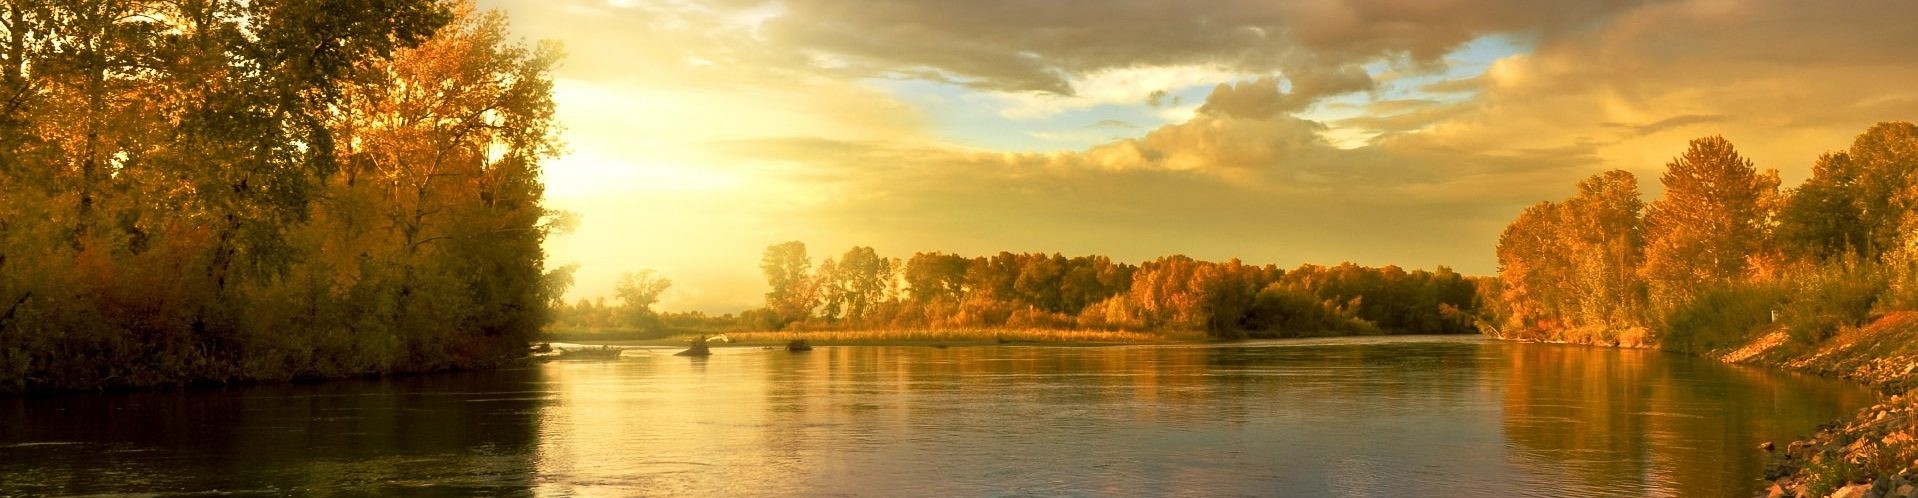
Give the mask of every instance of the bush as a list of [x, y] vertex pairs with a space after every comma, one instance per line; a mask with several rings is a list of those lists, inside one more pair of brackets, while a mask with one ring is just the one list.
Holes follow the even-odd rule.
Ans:
[[1666, 334], [1661, 343], [1663, 349], [1689, 353], [1699, 353], [1740, 345], [1750, 340], [1760, 331], [1771, 324], [1772, 311], [1781, 308], [1787, 295], [1786, 288], [1775, 284], [1759, 284], [1739, 283], [1700, 291], [1694, 299], [1673, 309], [1666, 317]]
[[1820, 342], [1830, 337], [1841, 327], [1859, 325], [1868, 319], [1874, 306], [1886, 289], [1886, 280], [1882, 274], [1852, 258], [1845, 258], [1806, 269], [1787, 279], [1794, 284], [1780, 312], [1780, 319], [1794, 340], [1807, 344]]

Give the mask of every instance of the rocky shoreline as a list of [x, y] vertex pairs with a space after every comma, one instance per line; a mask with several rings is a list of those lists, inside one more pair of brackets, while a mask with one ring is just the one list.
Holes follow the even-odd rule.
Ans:
[[1770, 331], [1740, 348], [1712, 355], [1729, 363], [1760, 365], [1858, 381], [1896, 395], [1860, 410], [1851, 417], [1826, 426], [1810, 438], [1789, 443], [1783, 449], [1775, 449], [1765, 478], [1774, 482], [1767, 494], [1772, 497], [1918, 498], [1918, 312], [1900, 312], [1883, 315], [1865, 326], [1846, 328], [1819, 344], [1808, 346], [1792, 343], [1783, 329]]

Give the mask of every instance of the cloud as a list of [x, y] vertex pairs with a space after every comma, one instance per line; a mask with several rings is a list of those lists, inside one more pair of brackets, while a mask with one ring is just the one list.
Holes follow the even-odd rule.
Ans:
[[1918, 3], [1885, 1], [1848, 2], [1842, 6], [1775, 0], [1736, 2], [1699, 0], [1644, 5], [1589, 27], [1540, 38], [1533, 52], [1501, 59], [1475, 80], [1438, 83], [1446, 89], [1480, 87], [1459, 113], [1433, 123], [1421, 133], [1401, 134], [1383, 140], [1400, 147], [1432, 148], [1443, 144], [1481, 152], [1588, 144], [1604, 166], [1634, 170], [1643, 178], [1655, 178], [1667, 159], [1683, 150], [1686, 139], [1722, 133], [1763, 168], [1779, 168], [1789, 182], [1803, 178], [1817, 153], [1838, 147], [1876, 121], [1913, 118], [1918, 108], [1896, 104], [1918, 97], [1918, 57], [1907, 48], [1918, 43], [1918, 32], [1900, 20], [1918, 18]]
[[[1335, 0], [1288, 2], [1221, 0], [1186, 2], [1123, 0], [1090, 4], [1063, 2], [904, 0], [876, 3], [860, 0], [786, 0], [778, 15], [761, 19], [752, 32], [767, 43], [831, 62], [831, 70], [875, 74], [930, 71], [983, 90], [1073, 96], [1085, 91], [1077, 81], [1087, 75], [1130, 68], [1214, 65], [1239, 74], [1281, 74], [1293, 84], [1292, 92], [1307, 98], [1372, 88], [1374, 82], [1362, 66], [1378, 60], [1397, 60], [1416, 67], [1436, 68], [1444, 65], [1443, 56], [1464, 43], [1491, 33], [1545, 34], [1582, 27], [1637, 3], [1621, 1], [1599, 1], [1565, 5], [1519, 0], [1466, 0], [1447, 2], [1396, 0]], [[760, 8], [761, 2], [720, 3], [718, 9]]]
[[[634, 168], [597, 183], [687, 183], [686, 188], [639, 188], [633, 198], [581, 204], [594, 246], [619, 256], [588, 271], [617, 274], [626, 260], [663, 261], [712, 273], [672, 272], [679, 281], [750, 282], [753, 253], [767, 243], [804, 238], [822, 254], [864, 243], [896, 256], [922, 250], [991, 252], [1003, 249], [1103, 253], [1134, 260], [1173, 252], [1256, 261], [1452, 265], [1470, 273], [1490, 273], [1495, 235], [1525, 204], [1568, 196], [1577, 179], [1608, 168], [1634, 170], [1653, 196], [1661, 166], [1696, 136], [1723, 133], [1763, 167], [1779, 167], [1788, 183], [1802, 178], [1819, 152], [1843, 146], [1874, 121], [1918, 119], [1917, 2], [1866, 0], [1834, 4], [1780, 0], [1703, 0], [1555, 2], [1491, 0], [1110, 1], [1106, 2], [755, 0], [681, 1], [485, 0], [509, 9], [516, 29], [530, 37], [569, 40], [560, 107], [576, 149], [590, 152], [556, 179], [599, 194], [585, 163]], [[1061, 152], [1011, 153], [958, 143], [950, 127], [1015, 130], [1007, 134], [1094, 145]], [[949, 122], [927, 113], [924, 102], [875, 88], [877, 79], [936, 80], [942, 105], [985, 109]], [[620, 247], [622, 236], [668, 230], [673, 238]], [[1515, 40], [1510, 49], [1472, 48], [1486, 36]], [[622, 217], [690, 221], [630, 225]]]

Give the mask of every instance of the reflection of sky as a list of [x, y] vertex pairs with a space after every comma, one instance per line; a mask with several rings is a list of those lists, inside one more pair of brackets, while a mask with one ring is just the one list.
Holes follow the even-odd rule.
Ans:
[[748, 347], [718, 348], [708, 360], [673, 357], [673, 350], [633, 351], [614, 362], [559, 361], [529, 368], [309, 384], [0, 399], [0, 496], [233, 492], [370, 495], [721, 496], [1752, 496], [1764, 463], [1759, 441], [1786, 441], [1874, 400], [1874, 391], [1860, 385], [1643, 351], [1486, 342], [1476, 337], [1425, 338], [1375, 337], [1207, 346], [1047, 347], [823, 347], [805, 355]]
[[[1753, 488], [1763, 455], [1728, 451], [1798, 432], [1870, 399], [1868, 390], [1812, 379], [1749, 373], [1698, 360], [1632, 352], [1479, 342], [1471, 337], [1436, 343], [1377, 338], [1253, 347], [962, 347], [950, 348], [825, 347], [808, 354], [726, 347], [710, 360], [635, 355], [616, 363], [555, 363], [543, 367], [560, 398], [541, 412], [538, 492], [548, 495], [692, 495], [997, 496], [1001, 495], [1188, 496], [1257, 495], [1314, 496], [1632, 496]], [[1790, 396], [1799, 410], [1766, 410], [1774, 396]]]

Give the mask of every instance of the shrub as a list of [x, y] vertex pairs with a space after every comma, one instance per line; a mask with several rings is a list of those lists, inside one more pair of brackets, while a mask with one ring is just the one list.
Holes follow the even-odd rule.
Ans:
[[1772, 311], [1782, 306], [1787, 295], [1785, 287], [1774, 284], [1739, 283], [1702, 290], [1689, 302], [1679, 305], [1666, 315], [1666, 334], [1660, 344], [1664, 349], [1690, 353], [1700, 353], [1739, 345], [1748, 341], [1764, 328], [1770, 325]]
[[1788, 279], [1793, 285], [1780, 312], [1780, 318], [1793, 339], [1806, 344], [1816, 343], [1827, 339], [1841, 327], [1859, 325], [1868, 319], [1873, 308], [1886, 288], [1886, 280], [1882, 274], [1852, 258], [1847, 258], [1804, 269]]

